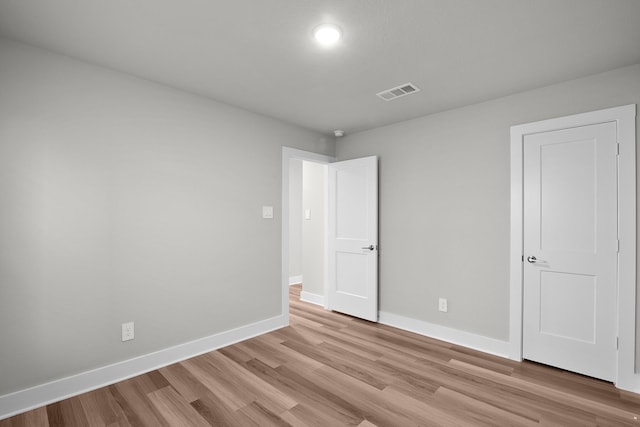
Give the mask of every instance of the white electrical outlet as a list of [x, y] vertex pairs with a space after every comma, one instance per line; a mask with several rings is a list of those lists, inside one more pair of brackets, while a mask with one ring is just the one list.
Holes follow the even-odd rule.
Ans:
[[122, 324], [122, 342], [132, 340], [134, 339], [134, 322], [128, 322]]
[[448, 310], [448, 303], [446, 298], [439, 298], [439, 303], [438, 307], [439, 311], [443, 312], [447, 312]]

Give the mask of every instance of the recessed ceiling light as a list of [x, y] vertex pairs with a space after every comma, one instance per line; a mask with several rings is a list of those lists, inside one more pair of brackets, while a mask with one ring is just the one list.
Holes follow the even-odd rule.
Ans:
[[317, 42], [325, 46], [329, 46], [334, 44], [341, 38], [342, 34], [341, 30], [337, 25], [331, 24], [322, 24], [313, 29], [313, 35]]

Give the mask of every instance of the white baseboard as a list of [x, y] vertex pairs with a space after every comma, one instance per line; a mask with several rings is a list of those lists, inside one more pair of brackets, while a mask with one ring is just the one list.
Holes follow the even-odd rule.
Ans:
[[0, 396], [0, 420], [55, 402], [118, 382], [226, 346], [287, 326], [289, 320], [284, 316], [279, 316], [182, 344], [155, 352], [64, 378], [9, 394]]
[[300, 300], [306, 302], [322, 306], [324, 307], [324, 296], [322, 295], [312, 293], [304, 291], [301, 291], [300, 296]]
[[507, 341], [503, 341], [435, 324], [390, 313], [379, 311], [379, 323], [394, 327], [419, 334], [476, 350], [506, 358], [508, 358], [510, 353], [510, 343]]
[[299, 284], [301, 284], [303, 280], [303, 276], [301, 275], [297, 276], [293, 276], [289, 277], [289, 286]]

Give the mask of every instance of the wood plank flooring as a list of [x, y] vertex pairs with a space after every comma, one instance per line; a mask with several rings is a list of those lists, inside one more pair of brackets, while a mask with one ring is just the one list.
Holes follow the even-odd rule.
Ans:
[[17, 426], [356, 426], [364, 427], [386, 426], [640, 426], [640, 395], [622, 392], [608, 383], [529, 362], [518, 363], [385, 326], [326, 311], [319, 307], [299, 301], [300, 286], [292, 286], [290, 300], [291, 326], [147, 374], [34, 410], [0, 422], [0, 427]]

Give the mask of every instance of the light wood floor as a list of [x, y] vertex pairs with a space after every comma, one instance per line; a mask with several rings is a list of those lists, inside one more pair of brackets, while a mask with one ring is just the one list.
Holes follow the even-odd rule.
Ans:
[[0, 422], [0, 426], [264, 426], [414, 426], [471, 426], [542, 425], [565, 426], [640, 426], [640, 396], [619, 391], [608, 383], [528, 362], [518, 363], [377, 324], [330, 312], [299, 301], [300, 287], [291, 287], [291, 326], [107, 387], [50, 405]]

